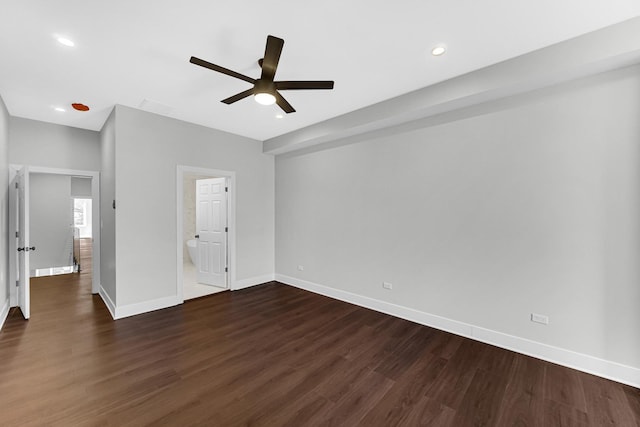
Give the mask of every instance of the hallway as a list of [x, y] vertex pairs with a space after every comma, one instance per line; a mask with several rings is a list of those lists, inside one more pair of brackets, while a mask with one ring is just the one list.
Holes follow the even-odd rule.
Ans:
[[[92, 275], [92, 250], [91, 239], [80, 239], [80, 255], [81, 271], [77, 273], [37, 277], [30, 278], [31, 298], [31, 321], [44, 321], [48, 323], [52, 321], [51, 316], [55, 316], [55, 322], [72, 323], [79, 321], [77, 316], [86, 312], [92, 316], [93, 310], [87, 310], [87, 301], [95, 299], [98, 305], [102, 304], [99, 297], [91, 295]], [[23, 317], [18, 308], [12, 308], [8, 320], [15, 317], [19, 318]], [[66, 310], [59, 310], [62, 306]]]

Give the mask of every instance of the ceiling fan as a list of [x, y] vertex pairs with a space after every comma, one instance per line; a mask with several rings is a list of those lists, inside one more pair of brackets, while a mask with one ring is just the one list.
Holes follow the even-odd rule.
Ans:
[[226, 104], [231, 104], [252, 95], [259, 104], [268, 105], [275, 103], [286, 113], [292, 113], [296, 111], [281, 95], [278, 91], [285, 90], [302, 90], [333, 89], [334, 85], [334, 81], [274, 81], [276, 71], [285, 40], [269, 35], [267, 39], [264, 57], [258, 61], [262, 70], [260, 79], [255, 79], [192, 56], [189, 62], [242, 80], [253, 84], [252, 88], [220, 101]]

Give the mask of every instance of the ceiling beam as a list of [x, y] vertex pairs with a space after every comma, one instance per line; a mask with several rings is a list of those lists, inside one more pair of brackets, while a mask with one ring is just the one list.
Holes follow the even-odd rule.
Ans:
[[511, 96], [522, 94], [579, 78], [640, 63], [640, 16], [618, 24], [593, 32], [475, 71], [336, 117], [274, 138], [263, 141], [263, 153], [276, 155], [304, 149], [336, 146], [336, 140], [346, 144], [360, 140], [358, 136], [419, 120], [455, 111]]

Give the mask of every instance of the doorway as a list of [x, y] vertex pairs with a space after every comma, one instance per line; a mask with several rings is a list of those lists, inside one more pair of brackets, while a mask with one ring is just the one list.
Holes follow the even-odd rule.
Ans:
[[177, 194], [177, 296], [181, 302], [231, 289], [235, 275], [235, 196], [235, 176], [234, 172], [183, 166], [178, 166], [176, 183]]
[[[85, 270], [85, 277], [91, 281], [91, 294], [99, 293], [100, 258], [99, 209], [99, 172], [62, 169], [17, 165], [10, 165], [9, 234], [16, 237], [9, 240], [9, 265], [10, 283], [17, 283], [10, 289], [10, 305], [19, 307], [25, 319], [30, 318], [30, 278], [43, 275], [38, 270], [44, 271], [48, 270], [52, 273], [58, 272], [58, 264], [70, 264], [59, 267], [74, 267], [74, 258], [81, 259], [81, 251], [92, 259], [92, 268]], [[95, 208], [91, 212], [91, 239], [86, 239], [84, 249], [73, 232], [72, 179], [82, 179], [88, 188], [83, 197], [90, 199]], [[50, 201], [40, 200], [47, 194], [47, 190], [31, 193], [30, 177], [51, 187], [62, 183], [68, 194], [63, 196], [59, 206], [54, 211], [51, 207]], [[47, 221], [51, 222], [54, 213], [61, 218], [62, 227], [47, 227]], [[39, 268], [40, 263], [48, 264], [53, 263], [50, 268]], [[31, 266], [31, 256], [37, 254], [35, 261]], [[42, 201], [45, 207], [36, 208]], [[33, 196], [37, 200], [32, 209]], [[36, 226], [31, 226], [35, 220]]]

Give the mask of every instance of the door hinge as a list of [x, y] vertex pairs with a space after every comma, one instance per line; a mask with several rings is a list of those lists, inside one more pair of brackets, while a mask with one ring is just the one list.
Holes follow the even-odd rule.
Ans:
[[228, 267], [225, 267], [225, 272], [228, 272]]
[[225, 227], [225, 232], [228, 232], [228, 227]]
[[15, 188], [18, 189], [19, 187], [19, 186], [18, 182], [15, 182]]
[[19, 233], [17, 230], [15, 233], [15, 237], [18, 238], [19, 238]]
[[225, 187], [225, 192], [228, 192], [228, 187]]
[[16, 280], [16, 287], [19, 287], [19, 280]]

